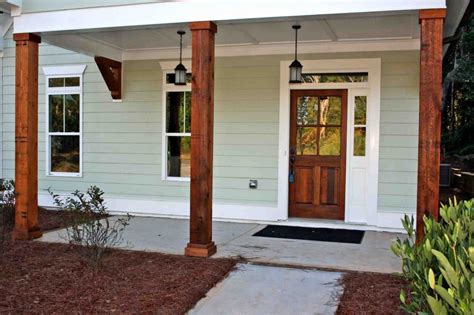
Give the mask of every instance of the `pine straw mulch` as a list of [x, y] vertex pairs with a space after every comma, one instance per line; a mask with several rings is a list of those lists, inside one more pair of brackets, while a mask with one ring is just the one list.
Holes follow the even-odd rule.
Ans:
[[400, 291], [403, 287], [407, 292], [408, 288], [408, 282], [399, 276], [387, 274], [383, 274], [360, 272], [348, 272], [343, 275], [341, 282], [344, 292], [340, 299], [340, 303], [336, 313], [338, 315], [361, 314], [382, 314], [386, 315], [393, 314], [406, 314], [400, 307]]
[[76, 249], [70, 245], [36, 242], [14, 242], [8, 244], [0, 263], [0, 313], [41, 313], [45, 314], [58, 313], [142, 313], [183, 314], [191, 308], [217, 283], [225, 277], [234, 267], [237, 261], [228, 259], [205, 259], [145, 252], [118, 250], [113, 250], [104, 258], [103, 265], [97, 272], [81, 259]]

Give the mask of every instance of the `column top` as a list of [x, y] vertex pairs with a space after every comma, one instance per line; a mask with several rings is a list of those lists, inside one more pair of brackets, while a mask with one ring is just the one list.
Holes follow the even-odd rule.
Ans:
[[424, 10], [419, 10], [419, 18], [420, 20], [425, 19], [444, 19], [446, 16], [446, 9], [422, 9]]
[[14, 41], [30, 41], [38, 43], [41, 43], [41, 37], [35, 34], [31, 33], [16, 33], [18, 34], [13, 34], [13, 37]]
[[217, 33], [217, 26], [214, 22], [210, 21], [204, 21], [200, 22], [193, 22], [189, 23], [189, 27], [191, 31], [198, 30], [209, 30], [214, 33]]

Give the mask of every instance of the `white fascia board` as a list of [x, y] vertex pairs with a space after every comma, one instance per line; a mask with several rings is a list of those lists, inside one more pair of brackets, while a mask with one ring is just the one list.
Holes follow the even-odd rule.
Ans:
[[258, 19], [324, 15], [408, 11], [431, 8], [446, 8], [446, 0], [392, 0], [388, 1], [374, 0], [320, 0], [316, 3], [312, 0], [226, 0], [188, 0], [186, 1], [142, 4], [68, 10], [22, 14], [14, 18], [14, 33], [35, 33], [112, 28], [120, 28], [185, 23], [196, 21], [218, 21]]

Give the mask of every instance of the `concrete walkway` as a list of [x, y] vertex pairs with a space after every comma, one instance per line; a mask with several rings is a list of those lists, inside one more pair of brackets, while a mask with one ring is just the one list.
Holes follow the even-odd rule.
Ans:
[[240, 264], [237, 270], [233, 271], [228, 277], [208, 292], [207, 296], [200, 301], [188, 314], [194, 315], [221, 314], [244, 314], [248, 315], [259, 314], [334, 314], [337, 308], [339, 298], [343, 291], [338, 283], [341, 273], [276, 267]]
[[[390, 246], [397, 237], [405, 237], [401, 234], [367, 231], [361, 244], [351, 244], [258, 237], [251, 236], [266, 225], [222, 222], [213, 222], [213, 238], [217, 246], [217, 254], [213, 257], [242, 257], [252, 262], [346, 270], [382, 272], [389, 273], [401, 271], [401, 262], [390, 250]], [[170, 219], [147, 217], [135, 217], [131, 221], [124, 234], [128, 249], [151, 251], [174, 254], [183, 254], [189, 235], [189, 221], [185, 219]], [[64, 242], [64, 237], [59, 236], [65, 231], [54, 231], [44, 235], [40, 240], [50, 242]]]

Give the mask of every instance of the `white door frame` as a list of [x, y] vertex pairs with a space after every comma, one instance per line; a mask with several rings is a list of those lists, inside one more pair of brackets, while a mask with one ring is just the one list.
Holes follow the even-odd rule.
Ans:
[[[292, 61], [280, 61], [280, 93], [279, 126], [278, 193], [278, 220], [288, 220], [288, 200], [289, 185], [288, 181], [289, 167], [289, 157], [288, 153], [290, 140], [290, 99], [291, 89], [348, 89], [347, 132], [347, 148], [346, 167], [345, 222], [360, 223], [371, 225], [376, 225], [378, 185], [379, 151], [380, 117], [381, 64], [381, 58], [360, 59], [302, 60], [304, 72], [324, 73], [353, 72], [368, 72], [368, 82], [360, 83], [314, 83], [292, 84], [288, 83], [289, 75], [289, 66]], [[353, 97], [360, 95], [368, 95], [367, 112], [366, 156], [361, 164], [361, 157], [353, 157], [352, 150], [353, 114], [354, 106]], [[356, 207], [351, 205], [351, 187], [357, 183], [351, 179], [352, 167], [365, 165], [365, 182], [363, 207]]]

